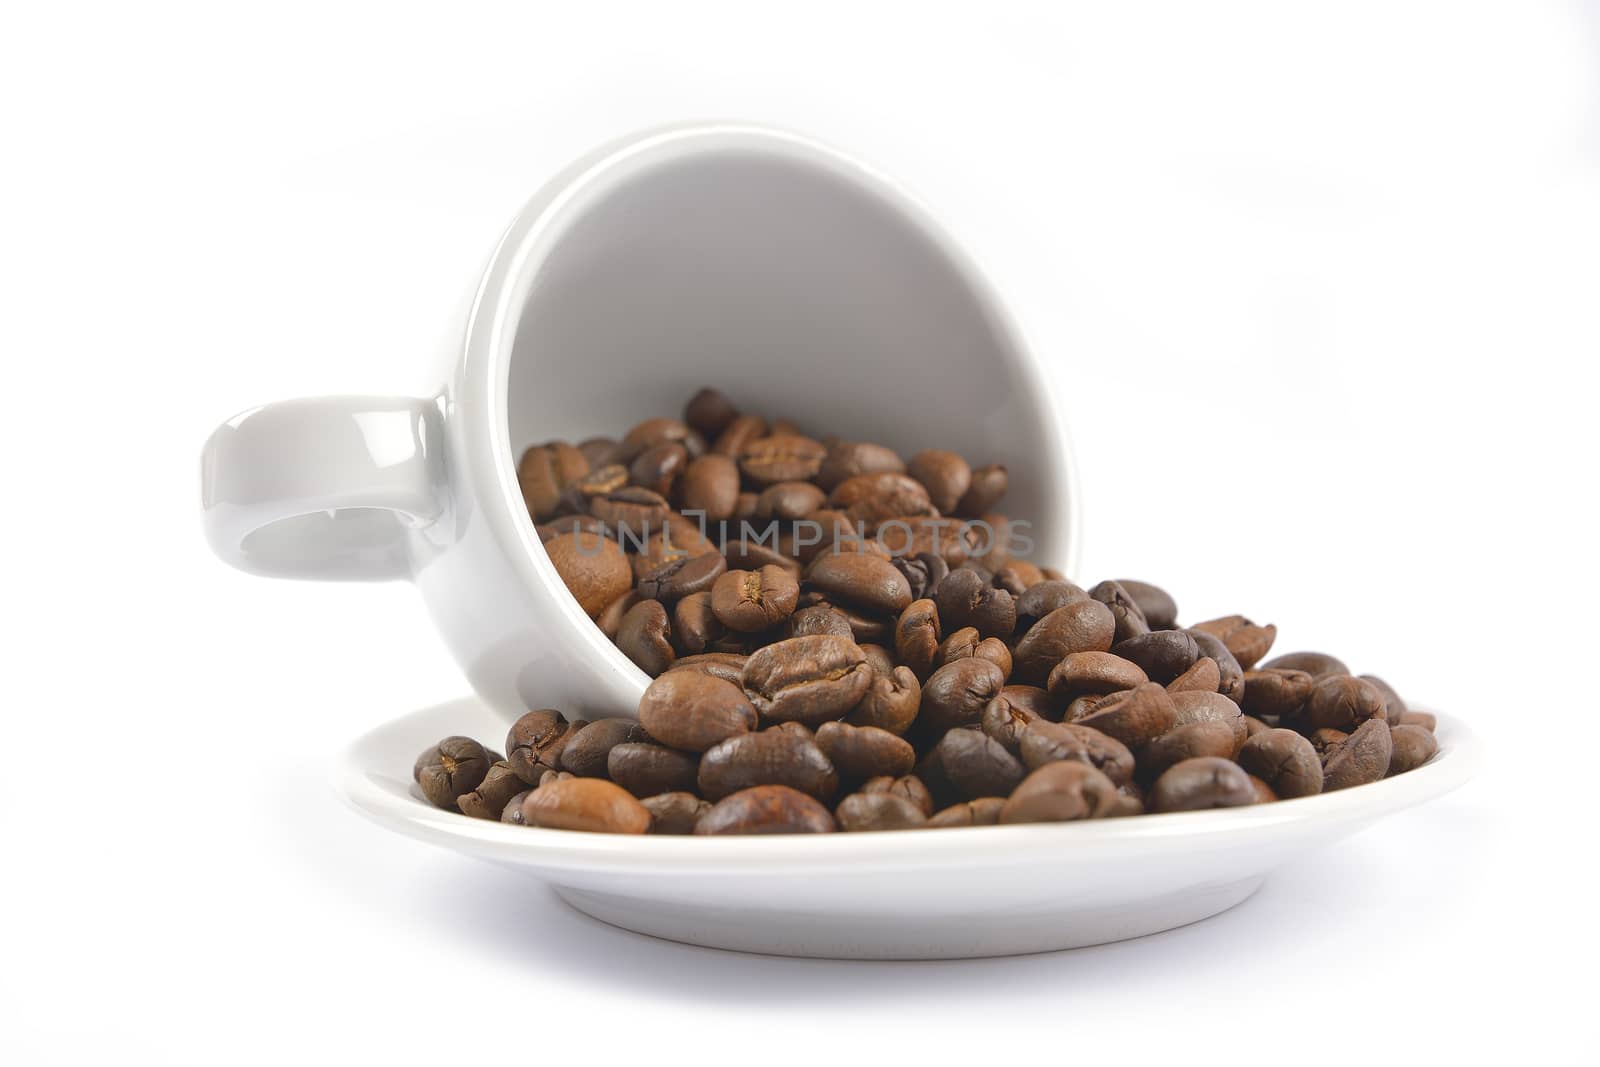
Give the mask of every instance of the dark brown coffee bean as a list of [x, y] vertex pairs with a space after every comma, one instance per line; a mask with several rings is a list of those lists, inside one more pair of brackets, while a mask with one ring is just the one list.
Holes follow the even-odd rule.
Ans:
[[832, 636], [810, 636], [779, 641], [754, 651], [747, 661], [741, 682], [762, 715], [773, 722], [796, 721], [811, 725], [841, 718], [860, 702], [875, 678], [859, 646], [849, 640]]
[[651, 818], [648, 833], [658, 835], [691, 835], [700, 818], [713, 807], [710, 803], [686, 791], [671, 791], [642, 798], [640, 803], [649, 813]]
[[538, 785], [543, 786], [556, 781], [563, 781], [577, 776], [565, 771], [546, 770], [540, 777]]
[[710, 592], [717, 578], [727, 571], [725, 560], [719, 553], [711, 552], [697, 556], [669, 560], [654, 568], [638, 582], [637, 589], [641, 597], [670, 603], [682, 597], [701, 592]]
[[605, 770], [611, 779], [637, 797], [643, 798], [662, 793], [693, 790], [697, 784], [698, 760], [693, 755], [653, 743], [629, 741], [614, 745], [607, 754]]
[[1194, 637], [1186, 631], [1165, 630], [1152, 632], [1115, 644], [1110, 651], [1133, 662], [1143, 669], [1152, 681], [1164, 685], [1183, 673], [1200, 658], [1201, 653]]
[[680, 492], [683, 510], [703, 513], [708, 523], [715, 523], [734, 518], [738, 508], [740, 492], [740, 475], [737, 463], [730, 457], [713, 452], [701, 456], [688, 463], [680, 483]]
[[995, 464], [977, 468], [971, 472], [968, 489], [957, 502], [953, 513], [972, 518], [992, 512], [1006, 494], [1009, 485], [1007, 469], [1002, 465]]
[[914, 673], [907, 667], [894, 668], [889, 674], [881, 674], [873, 667], [873, 678], [865, 694], [846, 718], [851, 724], [864, 727], [875, 727], [896, 735], [904, 734], [912, 724], [918, 712], [921, 698], [921, 687]]
[[1028, 630], [1016, 644], [1014, 654], [1016, 680], [1026, 685], [1046, 685], [1050, 672], [1069, 654], [1082, 651], [1110, 651], [1115, 627], [1114, 617], [1107, 606], [1092, 600], [1070, 602], [1044, 616]]
[[1237, 704], [1242, 703], [1244, 690], [1243, 671], [1236, 659], [1221, 640], [1203, 631], [1187, 631], [1197, 644], [1200, 656], [1213, 659], [1218, 664], [1220, 680], [1216, 691]]
[[886, 520], [933, 515], [933, 507], [922, 484], [907, 475], [890, 472], [856, 475], [839, 484], [831, 491], [828, 501], [830, 508], [843, 512], [852, 524], [862, 523], [869, 533]]
[[1390, 776], [1407, 772], [1423, 765], [1438, 752], [1438, 744], [1432, 732], [1417, 725], [1403, 724], [1390, 729], [1392, 751], [1389, 765], [1386, 774]]
[[973, 652], [975, 657], [985, 659], [999, 667], [1004, 678], [1009, 680], [1013, 670], [1013, 658], [1009, 646], [999, 638], [989, 637], [979, 642]]
[[820, 442], [796, 434], [774, 434], [750, 442], [739, 456], [740, 469], [746, 477], [763, 486], [784, 482], [808, 480], [817, 474], [827, 450]]
[[1276, 727], [1272, 724], [1265, 721], [1249, 715], [1245, 715], [1244, 718], [1248, 736], [1253, 737]]
[[1407, 709], [1405, 702], [1393, 688], [1380, 677], [1369, 674], [1358, 676], [1381, 693], [1384, 699], [1386, 710], [1386, 720], [1391, 724], [1391, 728], [1404, 722]]
[[969, 626], [976, 628], [983, 637], [1010, 638], [1015, 627], [1017, 610], [1009, 592], [989, 585], [975, 570], [963, 567], [952, 571], [938, 586], [934, 595], [941, 622], [947, 631]]
[[1323, 791], [1323, 769], [1321, 760], [1311, 742], [1293, 731], [1285, 729], [1270, 729], [1251, 735], [1238, 752], [1237, 761], [1247, 772], [1265, 781], [1279, 798], [1291, 798], [1314, 795]]
[[909, 556], [899, 556], [890, 561], [905, 576], [911, 589], [914, 601], [924, 599], [949, 572], [949, 564], [939, 555], [932, 552], [924, 552]]
[[653, 533], [658, 533], [665, 527], [670, 508], [665, 498], [651, 490], [637, 486], [626, 486], [620, 489], [590, 497], [589, 505], [591, 513], [602, 520], [625, 544], [634, 545], [641, 543]]
[[618, 717], [595, 720], [573, 733], [564, 746], [560, 758], [561, 768], [579, 777], [603, 777], [607, 775], [609, 753], [615, 747], [625, 743], [649, 741], [648, 734], [636, 720]]
[[639, 722], [652, 737], [671, 747], [691, 752], [703, 752], [729, 737], [756, 729], [758, 720], [755, 708], [740, 688], [717, 677], [691, 670], [665, 672], [651, 683], [641, 698], [638, 711]]
[[1107, 580], [1099, 583], [1088, 592], [1091, 598], [1107, 605], [1111, 610], [1115, 619], [1114, 641], [1118, 643], [1151, 632], [1151, 628], [1138, 604], [1117, 581]]
[[1255, 624], [1243, 616], [1232, 615], [1196, 624], [1188, 629], [1209, 633], [1221, 640], [1237, 660], [1243, 670], [1248, 671], [1269, 651], [1276, 636], [1276, 627], [1272, 625], [1263, 626]]
[[1331, 750], [1324, 762], [1323, 792], [1329, 792], [1378, 781], [1388, 773], [1393, 751], [1391, 731], [1386, 721], [1381, 718], [1370, 718], [1361, 723], [1346, 739]]
[[609, 437], [595, 436], [580, 442], [577, 447], [587, 461], [589, 471], [615, 464], [621, 452], [621, 443]]
[[716, 439], [740, 413], [727, 396], [715, 388], [705, 387], [697, 391], [686, 404], [683, 421], [708, 441]]
[[1152, 584], [1129, 579], [1118, 579], [1118, 583], [1139, 607], [1152, 630], [1166, 630], [1177, 626], [1178, 608], [1173, 598], [1164, 590]]
[[821, 556], [813, 563], [806, 575], [807, 587], [821, 593], [836, 604], [853, 607], [877, 615], [896, 614], [905, 610], [912, 602], [909, 584], [903, 574], [889, 561], [872, 554], [856, 552]]
[[1250, 805], [1255, 802], [1256, 794], [1247, 773], [1235, 763], [1219, 757], [1200, 757], [1179, 762], [1164, 772], [1150, 789], [1146, 802], [1149, 810], [1158, 813], [1200, 810]]
[[854, 641], [854, 634], [849, 620], [845, 614], [825, 603], [799, 609], [788, 619], [788, 637], [798, 637], [824, 635], [842, 637]]
[[635, 798], [619, 786], [603, 779], [573, 777], [543, 785], [529, 793], [523, 802], [523, 818], [527, 826], [591, 832], [644, 834], [652, 821], [649, 811]]
[[558, 769], [562, 750], [574, 725], [566, 721], [557, 711], [550, 709], [538, 709], [527, 712], [515, 722], [508, 733], [506, 741], [507, 761], [517, 776], [530, 786], [537, 785], [544, 771]]
[[829, 448], [815, 479], [822, 489], [830, 491], [849, 479], [861, 475], [884, 473], [904, 473], [905, 465], [894, 451], [883, 446], [864, 442], [839, 442]]
[[860, 727], [837, 721], [828, 721], [816, 728], [816, 743], [845, 781], [858, 781], [881, 776], [897, 777], [909, 773], [915, 764], [916, 754], [911, 745], [891, 732], [875, 727]]
[[511, 797], [503, 807], [499, 818], [502, 823], [513, 825], [526, 825], [522, 811], [522, 803], [532, 791], [525, 786], [523, 790]]
[[1350, 732], [1369, 719], [1386, 719], [1386, 706], [1382, 694], [1369, 683], [1345, 674], [1321, 676], [1314, 684], [1296, 718], [1296, 724], [1305, 729], [1331, 728]]
[[1243, 744], [1248, 736], [1248, 729], [1238, 705], [1217, 693], [1189, 691], [1170, 694], [1175, 713], [1174, 727], [1179, 727], [1204, 721], [1216, 722], [1228, 727], [1234, 739], [1234, 752]]
[[1317, 680], [1330, 675], [1347, 675], [1351, 673], [1344, 662], [1328, 654], [1317, 652], [1296, 652], [1279, 656], [1261, 665], [1261, 669], [1287, 669], [1302, 670], [1310, 674]]
[[1025, 708], [1041, 718], [1056, 719], [1060, 716], [1060, 707], [1043, 688], [1029, 685], [1009, 684], [1002, 689], [1002, 695], [1014, 704]]
[[959, 793], [969, 799], [984, 796], [1007, 796], [1025, 776], [1023, 765], [997, 741], [979, 730], [953, 729], [946, 732], [937, 747], [937, 757], [946, 778]]
[[544, 547], [549, 559], [568, 590], [591, 619], [595, 618], [611, 603], [626, 592], [633, 585], [633, 575], [623, 550], [616, 542], [593, 533], [573, 532], [552, 538]]
[[1019, 739], [1018, 754], [1027, 768], [1036, 769], [1052, 762], [1070, 760], [1088, 764], [1101, 772], [1116, 785], [1121, 786], [1132, 779], [1136, 768], [1135, 757], [1128, 747], [1118, 740], [1095, 729], [1069, 723], [1057, 723], [1041, 720], [1026, 726]]
[[1156, 739], [1176, 725], [1177, 713], [1173, 698], [1159, 684], [1152, 682], [1104, 698], [1095, 705], [1095, 711], [1078, 721], [1080, 725], [1095, 729], [1116, 739], [1131, 749], [1136, 749]]
[[524, 452], [518, 464], [518, 482], [526, 505], [534, 521], [543, 521], [555, 515], [561, 502], [561, 495], [573, 482], [588, 472], [589, 462], [580, 450], [565, 442], [557, 441], [532, 447]]
[[1436, 717], [1433, 713], [1409, 708], [1405, 711], [1404, 725], [1414, 725], [1422, 728], [1431, 733], [1435, 732], [1437, 727]]
[[984, 733], [1000, 744], [1014, 755], [1019, 755], [1021, 735], [1030, 723], [1042, 721], [1040, 715], [1026, 706], [1009, 698], [1004, 687], [1000, 694], [986, 705], [980, 719], [980, 727]]
[[1349, 734], [1339, 730], [1324, 728], [1320, 728], [1310, 732], [1307, 736], [1320, 758], [1325, 764], [1331, 753], [1348, 738]]
[[1262, 668], [1245, 673], [1243, 708], [1247, 713], [1257, 716], [1295, 716], [1309, 696], [1314, 683], [1313, 677], [1305, 671], [1280, 668]]
[[717, 618], [730, 629], [744, 633], [752, 633], [765, 630], [782, 622], [795, 610], [799, 595], [799, 586], [793, 574], [779, 566], [767, 565], [756, 571], [728, 570], [717, 578], [712, 588], [712, 605]]
[[998, 825], [1005, 802], [1005, 797], [984, 797], [968, 801], [959, 802], [943, 809], [928, 819], [925, 825], [929, 828], [951, 828]]
[[728, 456], [737, 460], [751, 443], [768, 435], [768, 426], [766, 420], [759, 415], [741, 414], [730, 421], [716, 438], [711, 448], [711, 452]]
[[563, 497], [563, 503], [588, 512], [592, 498], [621, 489], [629, 483], [628, 467], [615, 463], [593, 469], [571, 483]]
[[888, 677], [894, 673], [896, 666], [893, 658], [885, 648], [876, 644], [868, 642], [859, 644], [869, 664], [877, 675]]
[[684, 473], [689, 461], [687, 449], [680, 443], [672, 442], [653, 446], [640, 453], [629, 466], [629, 478], [632, 484], [648, 489], [664, 497], [670, 497], [678, 480]]
[[483, 779], [475, 789], [456, 798], [456, 805], [462, 813], [472, 817], [496, 821], [500, 820], [509, 799], [528, 788], [504, 760], [492, 763]]
[[1149, 781], [1156, 779], [1169, 768], [1185, 760], [1202, 757], [1232, 758], [1238, 746], [1233, 731], [1227, 724], [1213, 720], [1202, 720], [1177, 726], [1141, 749], [1137, 755], [1138, 771], [1144, 780]]
[[1046, 581], [1042, 571], [1035, 565], [1026, 561], [1013, 559], [1003, 568], [995, 572], [993, 583], [996, 587], [1005, 589], [1015, 598], [1019, 597], [1029, 589]]
[[1057, 761], [1046, 764], [1031, 772], [1010, 794], [1000, 812], [1000, 822], [1004, 824], [1069, 821], [1109, 817], [1123, 813], [1124, 809], [1115, 785], [1103, 774], [1087, 764], [1074, 761]]
[[859, 793], [889, 793], [907, 799], [925, 815], [931, 815], [934, 809], [933, 797], [923, 780], [914, 774], [892, 778], [885, 776], [870, 779], [861, 786]]
[[1266, 781], [1254, 775], [1247, 775], [1254, 792], [1253, 804], [1273, 803], [1281, 799]]
[[803, 481], [784, 481], [767, 486], [758, 497], [755, 515], [760, 518], [792, 521], [806, 518], [823, 507], [827, 494], [815, 484]]
[[[727, 631], [715, 614], [712, 605], [711, 595], [709, 591], [690, 594], [678, 601], [673, 610], [672, 621], [672, 635], [678, 648], [692, 656], [706, 652], [709, 646], [723, 638]], [[738, 670], [742, 670], [742, 659]], [[738, 678], [735, 670], [733, 678]]]
[[1208, 692], [1216, 692], [1221, 682], [1221, 674], [1217, 662], [1208, 656], [1202, 656], [1193, 666], [1167, 684], [1168, 693], [1191, 691]]
[[699, 819], [694, 831], [696, 835], [799, 833], [831, 832], [837, 828], [832, 814], [818, 801], [805, 793], [783, 785], [762, 785], [743, 790], [721, 799]]
[[606, 606], [595, 620], [597, 626], [608, 639], [615, 642], [622, 620], [631, 609], [642, 599], [636, 590], [632, 589]]
[[851, 832], [881, 831], [915, 829], [927, 824], [927, 818], [915, 804], [903, 797], [888, 793], [855, 793], [841, 801], [835, 812], [840, 830]]
[[923, 688], [918, 722], [936, 734], [961, 726], [975, 726], [980, 722], [983, 710], [999, 693], [1005, 684], [1005, 677], [999, 668], [987, 660], [973, 657], [958, 660], [936, 670]]
[[957, 660], [974, 657], [981, 640], [978, 630], [972, 627], [965, 627], [947, 635], [940, 643], [935, 653], [933, 666], [935, 671]]
[[764, 785], [785, 785], [824, 800], [830, 798], [839, 786], [839, 774], [824, 752], [810, 736], [794, 730], [776, 728], [731, 737], [706, 751], [699, 764], [698, 783], [700, 794], [713, 802], [749, 787]]
[[1085, 694], [1105, 694], [1132, 689], [1149, 681], [1144, 671], [1136, 664], [1113, 653], [1093, 651], [1070, 653], [1050, 673], [1047, 684], [1050, 695], [1060, 704]]
[[925, 450], [915, 454], [907, 461], [906, 472], [924, 486], [934, 507], [941, 513], [951, 514], [971, 486], [972, 471], [965, 459], [955, 453], [941, 450]]
[[635, 665], [653, 678], [670, 668], [676, 656], [670, 640], [670, 623], [666, 608], [657, 600], [642, 600], [625, 614], [617, 630], [616, 645]]

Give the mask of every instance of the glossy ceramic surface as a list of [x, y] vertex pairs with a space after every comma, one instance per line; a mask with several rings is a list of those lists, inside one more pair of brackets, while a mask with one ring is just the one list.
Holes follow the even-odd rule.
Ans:
[[711, 947], [786, 955], [878, 959], [948, 958], [1028, 953], [1096, 944], [1165, 930], [1214, 915], [1247, 898], [1274, 869], [1392, 813], [1446, 793], [1470, 778], [1479, 760], [1476, 740], [1459, 722], [1440, 716], [1440, 752], [1423, 768], [1375, 784], [1320, 796], [1245, 808], [1076, 823], [880, 833], [711, 838], [600, 835], [502, 825], [434, 808], [423, 800], [408, 776], [417, 753], [451, 733], [498, 741], [504, 723], [478, 699], [466, 699], [408, 714], [362, 736], [348, 748], [337, 767], [338, 787], [360, 812], [392, 830], [525, 872], [548, 883], [575, 908], [609, 923], [651, 935]]
[[696, 386], [715, 382], [746, 407], [910, 451], [936, 445], [1011, 467], [1007, 513], [1033, 522], [1034, 558], [1073, 573], [1080, 511], [1066, 441], [1046, 384], [990, 287], [922, 207], [885, 177], [846, 155], [789, 133], [742, 126], [697, 126], [650, 133], [612, 145], [571, 166], [532, 200], [501, 239], [469, 306], [439, 394], [428, 398], [336, 397], [276, 404], [236, 415], [208, 440], [203, 459], [203, 495], [209, 544], [225, 561], [254, 573], [285, 577], [413, 580], [474, 689], [506, 720], [533, 706], [558, 706], [581, 714], [631, 715], [647, 679], [588, 622], [547, 561], [518, 493], [514, 460], [529, 443], [623, 431], [644, 416], [677, 412]]

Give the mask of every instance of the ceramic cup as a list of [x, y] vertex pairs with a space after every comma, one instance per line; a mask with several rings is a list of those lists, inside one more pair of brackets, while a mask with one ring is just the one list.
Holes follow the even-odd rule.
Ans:
[[506, 719], [545, 705], [584, 715], [631, 715], [648, 679], [605, 638], [568, 593], [544, 552], [519, 492], [515, 461], [534, 442], [620, 434], [647, 416], [678, 413], [696, 387], [715, 384], [747, 410], [792, 417], [820, 432], [885, 443], [907, 454], [924, 447], [954, 448], [975, 463], [1005, 463], [1012, 474], [1005, 512], [1031, 521], [1036, 560], [1074, 572], [1078, 510], [1065, 436], [1042, 375], [989, 285], [919, 204], [881, 174], [845, 154], [791, 133], [745, 126], [704, 125], [649, 132], [606, 147], [563, 171], [529, 202], [499, 241], [469, 305], [437, 394], [429, 397], [328, 397], [271, 404], [236, 415], [214, 433], [203, 450], [203, 507], [207, 539], [220, 558], [248, 572], [277, 577], [413, 581], [477, 693]]

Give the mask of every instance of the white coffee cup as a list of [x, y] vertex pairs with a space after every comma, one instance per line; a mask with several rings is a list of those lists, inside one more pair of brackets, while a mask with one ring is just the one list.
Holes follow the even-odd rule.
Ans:
[[608, 146], [567, 168], [528, 203], [499, 241], [471, 301], [440, 392], [427, 398], [331, 397], [283, 402], [244, 412], [220, 426], [203, 448], [203, 506], [208, 542], [223, 560], [248, 572], [279, 577], [414, 581], [475, 691], [507, 719], [546, 705], [584, 716], [631, 715], [649, 679], [608, 641], [569, 594], [544, 552], [518, 489], [516, 458], [532, 442], [620, 434], [647, 416], [678, 413], [695, 388], [715, 384], [746, 410], [794, 417], [807, 428], [890, 445], [906, 455], [926, 447], [953, 448], [977, 464], [1006, 463], [1012, 484], [1002, 510], [1030, 521], [1036, 561], [1074, 573], [1079, 509], [1066, 439], [1046, 382], [991, 288], [923, 207], [881, 174], [838, 151], [792, 133], [743, 125], [697, 125], [650, 132]]

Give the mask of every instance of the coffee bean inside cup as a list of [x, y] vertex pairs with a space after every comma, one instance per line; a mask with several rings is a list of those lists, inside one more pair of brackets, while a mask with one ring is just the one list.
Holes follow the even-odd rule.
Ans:
[[417, 757], [413, 775], [426, 802], [472, 816], [548, 831], [713, 836], [778, 833], [880, 832], [1106, 819], [1285, 802], [1374, 783], [1427, 765], [1439, 752], [1433, 714], [1408, 707], [1392, 685], [1323, 651], [1271, 655], [1279, 627], [1236, 613], [1182, 625], [1178, 601], [1161, 586], [1126, 578], [1081, 585], [1021, 552], [1026, 517], [1004, 515], [1007, 466], [925, 442], [906, 457], [881, 441], [844, 439], [817, 426], [751, 413], [713, 387], [691, 396], [680, 418], [660, 416], [576, 443], [542, 441], [519, 456], [519, 484], [542, 546], [577, 603], [629, 660], [652, 679], [636, 709], [530, 710], [510, 728], [504, 758], [470, 737], [446, 737]]

